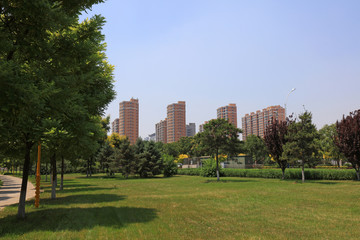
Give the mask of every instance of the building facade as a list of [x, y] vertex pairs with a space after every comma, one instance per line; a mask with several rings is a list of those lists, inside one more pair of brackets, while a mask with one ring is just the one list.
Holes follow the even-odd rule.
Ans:
[[167, 143], [170, 143], [178, 141], [181, 137], [185, 137], [186, 135], [186, 106], [185, 101], [178, 101], [178, 103], [174, 103], [167, 106]]
[[229, 105], [221, 107], [217, 109], [217, 118], [222, 118], [227, 120], [236, 127], [237, 127], [237, 109], [236, 104], [229, 104]]
[[271, 123], [272, 119], [274, 119], [278, 121], [285, 121], [285, 109], [279, 105], [275, 106], [271, 106], [260, 111], [260, 110], [256, 111], [256, 113], [252, 112], [250, 114], [246, 114], [242, 119], [243, 140], [246, 140], [247, 135], [255, 135], [259, 136], [263, 138], [267, 126]]
[[129, 101], [124, 101], [119, 104], [119, 134], [127, 136], [132, 144], [135, 144], [136, 141], [139, 136], [139, 103], [138, 99], [133, 98]]
[[155, 125], [155, 129], [156, 141], [157, 142], [167, 143], [167, 119], [161, 121]]
[[190, 124], [186, 125], [186, 136], [189, 137], [194, 136], [196, 133], [196, 127], [195, 123], [188, 123]]
[[119, 133], [119, 118], [116, 118], [112, 123], [112, 133]]

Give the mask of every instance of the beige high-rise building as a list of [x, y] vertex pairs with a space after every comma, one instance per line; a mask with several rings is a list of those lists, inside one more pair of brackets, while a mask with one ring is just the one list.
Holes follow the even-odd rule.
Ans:
[[181, 137], [185, 137], [186, 135], [186, 106], [185, 101], [178, 101], [178, 103], [174, 103], [167, 106], [167, 143], [170, 143], [178, 141]]
[[116, 118], [112, 123], [112, 133], [119, 133], [119, 118]]
[[229, 105], [221, 107], [217, 109], [217, 118], [222, 118], [227, 120], [236, 127], [237, 127], [237, 109], [236, 104], [229, 104]]
[[119, 116], [120, 114], [119, 121], [119, 134], [127, 136], [132, 144], [135, 144], [136, 141], [139, 136], [139, 103], [138, 99], [131, 98], [131, 100], [129, 101], [124, 101], [119, 104]]
[[167, 143], [167, 119], [163, 120], [160, 121], [160, 122], [156, 124], [155, 129], [156, 127], [156, 142], [160, 142]]
[[263, 138], [267, 126], [271, 123], [272, 119], [274, 119], [278, 121], [285, 121], [285, 109], [279, 105], [275, 106], [271, 106], [260, 111], [260, 110], [256, 111], [256, 113], [253, 112], [249, 114], [246, 114], [242, 119], [243, 140], [246, 140], [247, 135], [255, 135], [259, 136]]

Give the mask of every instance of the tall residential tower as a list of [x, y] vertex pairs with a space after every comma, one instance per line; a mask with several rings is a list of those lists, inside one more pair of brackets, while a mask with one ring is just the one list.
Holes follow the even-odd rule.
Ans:
[[185, 137], [186, 135], [186, 106], [185, 101], [178, 101], [178, 103], [174, 103], [167, 106], [167, 143], [170, 143], [178, 141], [181, 137]]
[[246, 137], [251, 134], [259, 136], [263, 138], [266, 128], [272, 120], [273, 119], [277, 120], [278, 121], [285, 121], [285, 109], [279, 105], [275, 106], [271, 106], [262, 110], [262, 111], [259, 110], [255, 113], [253, 112], [249, 114], [246, 114], [242, 119], [243, 140], [246, 140]]
[[131, 100], [129, 101], [124, 101], [120, 103], [119, 114], [120, 115], [119, 120], [119, 134], [127, 136], [132, 144], [135, 144], [136, 141], [139, 136], [139, 103], [138, 99], [131, 98]]
[[227, 120], [236, 127], [237, 127], [237, 109], [236, 104], [229, 104], [229, 105], [221, 107], [217, 109], [217, 118], [222, 118]]

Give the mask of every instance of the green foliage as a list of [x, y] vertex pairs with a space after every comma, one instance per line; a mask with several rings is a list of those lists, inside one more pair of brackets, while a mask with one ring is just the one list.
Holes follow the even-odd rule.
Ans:
[[113, 154], [114, 156], [114, 151], [115, 151], [113, 147], [112, 148], [107, 140], [102, 146], [99, 151], [97, 155], [96, 154], [96, 159], [100, 164], [101, 169], [107, 173], [107, 175], [113, 175], [114, 173], [118, 169], [111, 168], [112, 164], [113, 161], [115, 160]]
[[[292, 122], [289, 126], [285, 138], [287, 142], [283, 147], [283, 153], [281, 158], [288, 161], [292, 163], [300, 162], [303, 170], [306, 163], [307, 165], [313, 166], [319, 161], [320, 161], [318, 141], [319, 136], [315, 126], [312, 122], [312, 114], [307, 111], [299, 116], [300, 121], [296, 122]], [[303, 172], [303, 176], [302, 180], [305, 181], [305, 176]]]
[[[306, 179], [313, 180], [356, 180], [356, 174], [352, 170], [348, 169], [306, 169], [305, 174]], [[234, 169], [226, 168], [221, 170], [224, 177], [237, 177], [260, 178], [282, 178], [282, 173], [281, 169]], [[302, 170], [297, 168], [291, 168], [286, 171], [285, 175], [285, 179], [302, 179]], [[202, 168], [197, 168], [195, 169], [179, 169], [177, 175], [183, 175], [202, 176]]]
[[162, 156], [163, 164], [163, 173], [164, 177], [170, 177], [177, 174], [178, 169], [177, 165], [174, 161], [174, 157], [173, 157], [169, 155], [164, 155]]
[[338, 167], [340, 167], [340, 160], [346, 159], [345, 158], [341, 153], [339, 149], [336, 145], [334, 141], [337, 136], [336, 127], [335, 123], [330, 125], [326, 125], [322, 128], [319, 131], [320, 138], [319, 140], [320, 152], [326, 162], [329, 162], [329, 160], [336, 160], [338, 164]]
[[177, 142], [172, 142], [174, 143], [169, 143], [163, 144], [163, 152], [164, 154], [172, 156], [176, 158], [176, 157], [180, 155], [179, 147]]
[[118, 143], [117, 147], [114, 147], [114, 160], [110, 162], [113, 164], [110, 164], [111, 168], [121, 172], [124, 177], [127, 178], [130, 174], [134, 174], [136, 171], [136, 157], [134, 151], [134, 147], [130, 145], [130, 140], [126, 137], [122, 137]]
[[[211, 158], [204, 161], [203, 162], [202, 168], [200, 168], [200, 176], [207, 177], [217, 177], [217, 165], [215, 160]], [[223, 172], [221, 166], [219, 166], [219, 172], [220, 176], [223, 176]]]
[[204, 132], [198, 134], [198, 138], [201, 145], [213, 156], [215, 156], [217, 172], [217, 176], [218, 180], [220, 175], [219, 170], [219, 158], [218, 158], [220, 151], [224, 151], [224, 153], [230, 152], [234, 153], [236, 147], [240, 141], [238, 138], [238, 134], [242, 131], [224, 119], [215, 119], [210, 121], [204, 125]]
[[268, 154], [267, 149], [265, 143], [263, 139], [255, 135], [250, 135], [246, 137], [245, 146], [244, 145], [247, 154], [250, 155], [255, 162], [263, 162]]
[[[161, 157], [160, 152], [155, 146], [155, 142], [151, 141], [145, 143], [145, 142], [141, 140], [141, 142], [139, 141], [136, 142], [140, 144], [136, 144], [137, 148], [137, 162], [136, 171], [140, 176], [144, 178], [148, 177], [152, 177], [161, 173], [163, 166], [163, 162]], [[142, 146], [144, 146], [143, 150]], [[139, 151], [142, 150], [142, 152]]]

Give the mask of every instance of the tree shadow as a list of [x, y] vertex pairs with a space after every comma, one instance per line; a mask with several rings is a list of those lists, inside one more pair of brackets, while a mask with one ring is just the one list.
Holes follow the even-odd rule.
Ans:
[[319, 182], [312, 182], [310, 183], [322, 184], [326, 185], [330, 185], [341, 184], [338, 182], [334, 182], [326, 181], [323, 181]]
[[99, 203], [112, 202], [124, 200], [127, 197], [123, 195], [109, 194], [85, 194], [81, 195], [71, 195], [63, 197], [58, 197], [55, 199], [48, 198], [40, 200], [42, 204], [47, 205], [58, 205], [65, 204], [63, 205], [74, 204], [86, 204]]
[[10, 198], [11, 197], [0, 197], [0, 201], [6, 200]]
[[222, 183], [237, 182], [258, 182], [257, 180], [241, 179], [220, 179], [220, 181], [218, 181], [215, 179], [211, 179], [207, 180], [201, 182], [203, 183]]
[[19, 191], [1, 191], [1, 194], [10, 194], [19, 193]]
[[0, 219], [0, 238], [8, 235], [15, 238], [22, 236], [24, 234], [36, 231], [40, 232], [43, 231], [59, 232], [64, 231], [80, 231], [84, 229], [91, 229], [97, 226], [120, 228], [133, 223], [142, 223], [149, 222], [155, 219], [157, 216], [156, 210], [151, 208], [119, 207], [99, 207], [97, 208], [62, 208], [39, 210], [27, 213], [25, 220], [18, 220], [15, 215], [8, 216], [4, 218]]
[[[115, 188], [109, 188], [97, 187], [93, 187], [77, 188], [67, 188], [66, 184], [65, 186], [64, 184], [64, 189], [62, 190], [58, 190], [55, 192], [60, 193], [69, 193], [84, 192], [104, 190], [111, 190]], [[50, 187], [51, 188], [46, 188], [49, 190], [52, 188]]]

